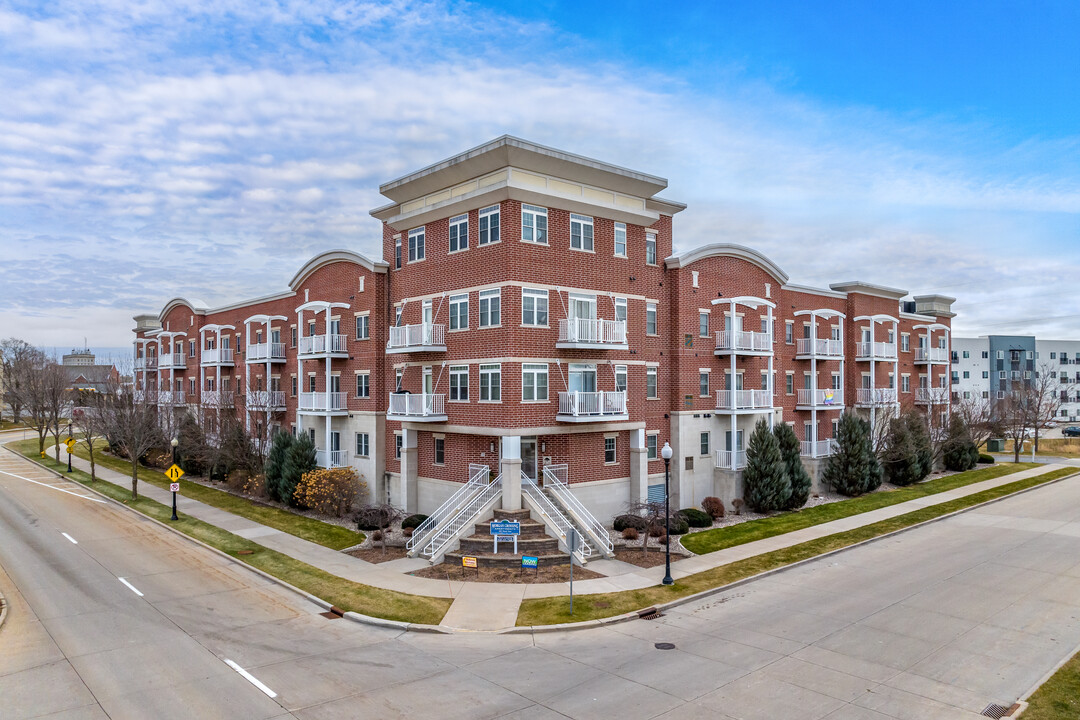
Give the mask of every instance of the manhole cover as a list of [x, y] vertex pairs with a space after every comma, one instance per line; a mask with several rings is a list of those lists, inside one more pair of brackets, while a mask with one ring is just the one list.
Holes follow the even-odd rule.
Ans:
[[654, 647], [659, 650], [672, 650], [676, 648], [675, 644], [667, 642], [659, 642], [654, 644]]

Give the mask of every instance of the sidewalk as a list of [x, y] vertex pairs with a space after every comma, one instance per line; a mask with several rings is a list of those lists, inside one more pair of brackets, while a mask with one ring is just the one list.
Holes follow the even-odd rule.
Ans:
[[[404, 573], [427, 566], [423, 559], [405, 559], [383, 564], [373, 564], [182, 496], [178, 500], [177, 510], [338, 576], [358, 583], [412, 594], [454, 599], [441, 625], [457, 630], [492, 631], [514, 626], [522, 599], [550, 597], [568, 594], [568, 583], [523, 584], [475, 583], [418, 578]], [[1064, 465], [1047, 464], [1042, 466], [804, 529], [673, 562], [672, 575], [676, 579], [754, 556], [867, 525], [1052, 471]], [[589, 564], [589, 569], [605, 573], [607, 577], [577, 581], [574, 585], [575, 594], [595, 594], [645, 588], [660, 584], [665, 567], [642, 568], [622, 562], [600, 560]], [[163, 504], [171, 504], [171, 492], [144, 482], [140, 484], [140, 494]], [[130, 476], [98, 466], [98, 478], [126, 487], [130, 486]], [[89, 462], [73, 456], [73, 466], [89, 471]]]

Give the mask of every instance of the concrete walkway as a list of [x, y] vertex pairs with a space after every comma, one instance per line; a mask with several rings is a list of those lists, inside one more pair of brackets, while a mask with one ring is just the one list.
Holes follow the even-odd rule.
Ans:
[[[520, 584], [477, 583], [419, 578], [404, 573], [427, 565], [426, 561], [410, 559], [374, 564], [316, 544], [189, 498], [180, 497], [177, 510], [338, 576], [362, 584], [413, 594], [454, 599], [442, 623], [447, 628], [475, 631], [494, 631], [514, 626], [522, 599], [561, 596], [569, 593], [569, 583]], [[672, 562], [672, 575], [676, 579], [765, 553], [870, 524], [1065, 467], [1059, 464], [1045, 464], [1040, 467], [965, 486], [960, 488], [711, 553]], [[659, 584], [664, 574], [664, 567], [642, 568], [622, 562], [597, 560], [588, 565], [591, 570], [605, 573], [607, 577], [576, 581], [574, 586], [575, 594], [595, 594], [645, 588]], [[140, 494], [164, 504], [171, 504], [171, 495], [167, 490], [140, 482]], [[125, 487], [130, 487], [130, 476], [98, 466], [98, 478]], [[89, 471], [89, 462], [73, 456], [74, 467]]]

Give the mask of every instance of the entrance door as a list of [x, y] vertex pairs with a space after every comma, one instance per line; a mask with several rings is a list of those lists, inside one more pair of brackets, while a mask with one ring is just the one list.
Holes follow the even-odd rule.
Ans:
[[533, 481], [537, 480], [537, 437], [523, 437], [521, 440], [521, 469], [524, 475]]
[[422, 379], [423, 377], [422, 393], [425, 395], [429, 395], [433, 393], [433, 375], [432, 368], [429, 366], [423, 368], [423, 372]]

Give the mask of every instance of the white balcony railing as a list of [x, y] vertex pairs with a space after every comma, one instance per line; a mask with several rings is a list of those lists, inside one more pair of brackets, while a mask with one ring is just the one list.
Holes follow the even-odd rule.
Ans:
[[157, 356], [145, 356], [147, 357], [136, 358], [134, 367], [136, 371], [154, 370], [158, 367]]
[[158, 396], [155, 391], [133, 390], [133, 396], [134, 402], [139, 404], [148, 403], [155, 404]]
[[268, 410], [284, 409], [286, 405], [285, 395], [285, 391], [266, 391], [256, 390], [248, 393], [247, 402], [248, 409], [270, 411]]
[[724, 450], [717, 450], [715, 453], [715, 465], [717, 468], [738, 470], [746, 467], [746, 452], [743, 450], [732, 451]]
[[917, 389], [915, 402], [921, 404], [946, 404], [949, 400], [949, 389], [938, 387], [921, 387]]
[[324, 450], [317, 450], [317, 461], [318, 465], [325, 468], [342, 467], [348, 465], [347, 451], [337, 450], [326, 451]]
[[201, 400], [203, 405], [215, 407], [225, 407], [233, 405], [234, 401], [234, 397], [232, 391], [214, 390], [202, 391]]
[[815, 441], [800, 441], [800, 454], [805, 457], [819, 458], [831, 456], [836, 445], [834, 439], [826, 439]]
[[773, 351], [773, 338], [771, 332], [761, 332], [739, 331], [733, 333], [729, 331], [717, 331], [715, 335], [716, 339], [716, 349], [723, 351], [768, 353]]
[[891, 361], [897, 359], [897, 347], [895, 343], [877, 342], [860, 342], [856, 344], [856, 358], [862, 360], [880, 360]]
[[841, 357], [843, 353], [841, 340], [816, 338], [798, 338], [796, 342], [796, 349], [797, 355], [803, 355], [833, 357]]
[[391, 393], [389, 397], [389, 405], [388, 416], [403, 418], [418, 418], [441, 417], [445, 416], [445, 394], [427, 394]]
[[897, 402], [897, 390], [894, 388], [858, 388], [857, 393], [856, 404], [864, 406], [894, 404]]
[[347, 410], [347, 394], [340, 392], [303, 392], [299, 394], [298, 405], [299, 409], [303, 411], [328, 412], [341, 412]]
[[181, 352], [178, 353], [168, 353], [160, 356], [158, 365], [159, 369], [186, 369], [186, 355]]
[[246, 361], [251, 362], [273, 360], [281, 361], [285, 360], [285, 343], [259, 343], [249, 344], [247, 348]]
[[342, 334], [335, 334], [327, 335], [323, 335], [308, 336], [299, 338], [298, 351], [298, 355], [321, 355], [333, 353], [346, 353], [347, 336]]
[[234, 360], [234, 351], [230, 348], [213, 348], [211, 349], [203, 349], [201, 353], [201, 363], [204, 365], [218, 364], [225, 365], [233, 364]]
[[177, 405], [181, 405], [185, 404], [185, 393], [182, 391], [159, 391], [158, 396], [158, 404]]
[[916, 348], [915, 363], [946, 363], [949, 359], [948, 349], [937, 347], [931, 348]]
[[626, 321], [583, 318], [565, 318], [560, 320], [558, 343], [602, 344], [623, 345], [627, 342]]
[[590, 417], [621, 416], [627, 414], [626, 391], [613, 391], [591, 392], [573, 391], [559, 393], [559, 414], [569, 417]]
[[444, 324], [421, 323], [394, 327], [389, 328], [389, 338], [387, 345], [387, 351], [398, 351], [434, 349], [441, 351], [445, 349], [445, 336], [446, 328]]
[[773, 404], [773, 390], [717, 390], [716, 395], [716, 410], [770, 409]]
[[797, 404], [802, 406], [823, 407], [843, 406], [843, 389], [826, 388], [824, 389], [798, 389]]

